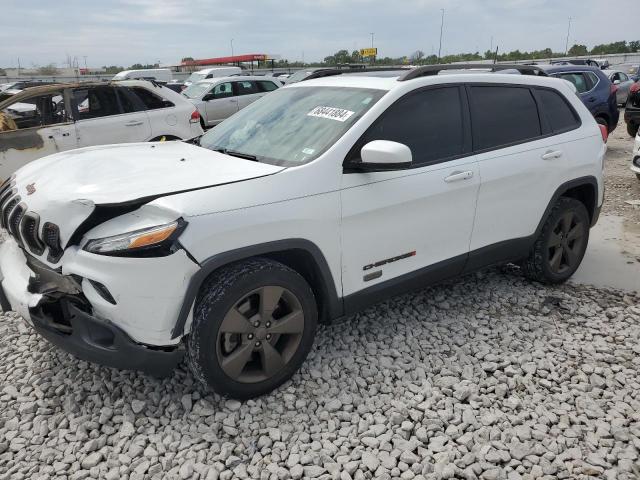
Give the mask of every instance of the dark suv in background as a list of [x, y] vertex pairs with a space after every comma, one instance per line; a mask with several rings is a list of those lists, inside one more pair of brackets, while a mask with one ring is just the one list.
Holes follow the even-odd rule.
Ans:
[[569, 81], [574, 85], [580, 98], [599, 124], [605, 125], [610, 133], [616, 128], [619, 118], [616, 95], [617, 86], [613, 85], [607, 76], [598, 68], [580, 65], [537, 65], [545, 70], [548, 75]]
[[638, 81], [631, 86], [625, 109], [624, 117], [627, 127], [627, 131], [633, 138], [638, 132], [640, 124], [640, 81]]

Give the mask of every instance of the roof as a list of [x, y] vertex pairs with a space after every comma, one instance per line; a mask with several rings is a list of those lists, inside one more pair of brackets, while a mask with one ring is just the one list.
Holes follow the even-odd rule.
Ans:
[[368, 88], [388, 91], [405, 87], [409, 88], [417, 82], [423, 85], [450, 83], [474, 82], [491, 83], [508, 83], [546, 86], [558, 88], [559, 82], [563, 84], [568, 82], [553, 77], [533, 75], [521, 75], [510, 73], [489, 73], [485, 71], [466, 71], [452, 70], [443, 75], [434, 75], [420, 76], [400, 81], [400, 76], [388, 77], [367, 76], [366, 73], [350, 73], [318, 78], [292, 84], [288, 84], [283, 88], [328, 87]]
[[259, 76], [239, 75], [231, 76], [217, 77], [209, 78], [197, 81], [196, 84], [202, 84], [206, 83], [210, 84], [217, 83], [221, 81], [253, 81], [276, 80], [276, 77]]

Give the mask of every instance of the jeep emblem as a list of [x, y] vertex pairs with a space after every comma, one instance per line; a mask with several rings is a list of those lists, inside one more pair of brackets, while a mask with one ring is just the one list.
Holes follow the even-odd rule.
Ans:
[[31, 183], [26, 186], [27, 195], [31, 195], [36, 192], [35, 184], [36, 183]]

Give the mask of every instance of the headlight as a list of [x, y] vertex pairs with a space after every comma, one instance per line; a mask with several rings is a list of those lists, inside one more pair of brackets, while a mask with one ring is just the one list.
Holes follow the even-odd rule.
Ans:
[[89, 240], [86, 244], [83, 249], [88, 252], [98, 254], [117, 256], [130, 256], [134, 257], [157, 256], [165, 256], [174, 252], [177, 248], [176, 241], [177, 238], [186, 226], [186, 221], [179, 219], [171, 223], [150, 227], [113, 236], [97, 239]]

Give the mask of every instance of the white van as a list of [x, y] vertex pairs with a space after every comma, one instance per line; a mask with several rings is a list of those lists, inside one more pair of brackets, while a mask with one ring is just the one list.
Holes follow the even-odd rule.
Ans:
[[238, 75], [242, 75], [242, 69], [239, 67], [231, 67], [223, 66], [219, 67], [214, 67], [201, 70], [192, 73], [183, 84], [187, 87], [202, 80], [213, 78], [233, 76]]
[[131, 70], [127, 70], [117, 73], [113, 78], [113, 80], [141, 79], [148, 80], [153, 80], [165, 83], [169, 82], [172, 78], [171, 70], [162, 68], [163, 69], [149, 69]]

